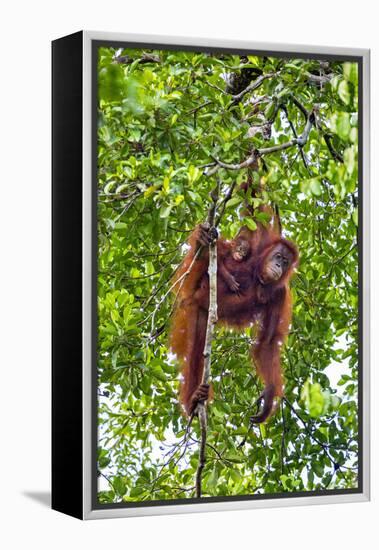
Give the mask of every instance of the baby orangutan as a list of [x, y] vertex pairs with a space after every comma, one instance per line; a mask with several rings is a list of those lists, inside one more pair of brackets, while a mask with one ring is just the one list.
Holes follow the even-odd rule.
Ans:
[[[251, 247], [248, 241], [242, 237], [238, 237], [230, 242], [226, 241], [219, 241], [218, 246], [218, 272], [222, 279], [230, 290], [238, 294], [240, 289], [240, 284], [236, 279], [235, 275], [238, 275], [238, 264], [241, 262], [245, 262], [249, 260], [251, 249]], [[246, 264], [242, 270], [246, 271]]]

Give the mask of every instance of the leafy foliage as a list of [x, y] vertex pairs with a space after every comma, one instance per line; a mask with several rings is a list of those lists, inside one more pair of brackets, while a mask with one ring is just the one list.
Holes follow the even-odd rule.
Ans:
[[[209, 405], [207, 459], [203, 475], [204, 497], [357, 488], [358, 457], [358, 332], [357, 213], [358, 147], [358, 64], [306, 59], [289, 59], [200, 52], [121, 50], [100, 47], [98, 65], [99, 100], [98, 123], [98, 257], [99, 501], [105, 503], [186, 498], [194, 496], [194, 479], [197, 466], [199, 433], [196, 419], [189, 429], [177, 402], [179, 381], [177, 363], [168, 348], [167, 335], [173, 304], [170, 280], [184, 253], [186, 237], [196, 224], [205, 220], [216, 177], [220, 179], [224, 195], [233, 183], [246, 181], [246, 169], [232, 170], [220, 168], [214, 176], [207, 175], [217, 159], [238, 165], [254, 151], [282, 144], [302, 135], [308, 112], [316, 115], [304, 147], [295, 145], [262, 156], [253, 177], [265, 185], [260, 201], [277, 203], [280, 209], [285, 236], [297, 243], [302, 259], [293, 283], [294, 322], [283, 357], [286, 379], [285, 398], [268, 424], [248, 429], [252, 406], [261, 389], [248, 354], [251, 330], [237, 333], [219, 327], [212, 347], [213, 402]], [[237, 185], [219, 227], [223, 236], [232, 237], [245, 222], [253, 229], [260, 215], [241, 221], [242, 196]], [[261, 85], [244, 93], [248, 85], [259, 80]]]

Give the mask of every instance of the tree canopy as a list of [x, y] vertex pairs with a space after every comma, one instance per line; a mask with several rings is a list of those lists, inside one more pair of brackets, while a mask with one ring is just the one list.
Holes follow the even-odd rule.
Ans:
[[[282, 355], [285, 377], [285, 397], [267, 424], [249, 429], [252, 405], [262, 389], [251, 363], [249, 348], [251, 329], [238, 333], [218, 326], [212, 345], [211, 375], [214, 397], [208, 408], [207, 459], [203, 473], [203, 497], [288, 493], [357, 488], [358, 476], [358, 66], [357, 62], [170, 50], [122, 49], [101, 47], [98, 59], [98, 440], [99, 502], [106, 503], [192, 498], [198, 462], [199, 428], [195, 419], [189, 428], [178, 404], [179, 368], [169, 349], [167, 335], [173, 306], [172, 277], [183, 256], [190, 231], [206, 219], [216, 179], [220, 182], [221, 198], [234, 188], [220, 225], [220, 233], [231, 239], [245, 223], [253, 230], [260, 214], [241, 220], [242, 194], [238, 185], [246, 180], [248, 170], [263, 189], [253, 204], [273, 203], [279, 206], [284, 235], [298, 244], [301, 262], [291, 284], [294, 306], [292, 329]], [[258, 166], [250, 164], [251, 157], [258, 158]]]

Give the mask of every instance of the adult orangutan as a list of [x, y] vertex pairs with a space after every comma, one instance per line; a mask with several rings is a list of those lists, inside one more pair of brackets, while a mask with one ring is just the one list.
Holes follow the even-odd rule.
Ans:
[[[272, 412], [275, 397], [283, 396], [283, 383], [280, 362], [281, 347], [287, 335], [291, 318], [291, 297], [289, 287], [289, 280], [298, 261], [298, 252], [295, 245], [282, 237], [274, 216], [274, 221], [265, 226], [259, 222], [254, 232], [243, 226], [235, 239], [229, 242], [221, 238], [217, 240], [218, 265], [217, 288], [218, 321], [226, 326], [241, 329], [258, 322], [258, 337], [252, 348], [252, 355], [258, 374], [266, 386], [258, 401], [264, 403], [257, 415], [251, 417], [251, 422], [258, 423], [265, 421]], [[186, 414], [190, 416], [195, 411], [197, 403], [206, 401], [209, 396], [209, 386], [202, 383], [204, 363], [203, 355], [209, 306], [208, 249], [210, 238], [207, 226], [198, 225], [188, 240], [190, 247], [176, 275], [177, 303], [172, 322], [170, 341], [171, 348], [180, 361], [183, 375], [180, 396]], [[265, 211], [272, 215], [272, 211], [265, 207]]]

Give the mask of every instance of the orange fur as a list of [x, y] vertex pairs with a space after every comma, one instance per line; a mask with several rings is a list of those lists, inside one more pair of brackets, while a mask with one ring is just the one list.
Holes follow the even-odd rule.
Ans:
[[[259, 323], [258, 338], [252, 349], [252, 355], [259, 376], [265, 384], [264, 407], [260, 415], [254, 416], [256, 422], [263, 422], [272, 411], [274, 398], [283, 395], [283, 383], [280, 362], [280, 352], [286, 338], [291, 319], [291, 297], [289, 287], [289, 281], [298, 260], [298, 253], [295, 245], [280, 236], [275, 219], [265, 227], [260, 223], [254, 232], [244, 226], [236, 238], [247, 239], [250, 245], [250, 255], [242, 261], [234, 261], [231, 251], [234, 243], [219, 239], [217, 244], [218, 252], [218, 277], [217, 281], [218, 315], [220, 323], [237, 328], [244, 328], [255, 322]], [[177, 284], [174, 290], [177, 294], [177, 304], [172, 321], [170, 340], [171, 349], [177, 356], [182, 368], [183, 380], [181, 386], [180, 398], [187, 414], [194, 410], [194, 395], [202, 382], [204, 363], [203, 354], [209, 306], [208, 251], [205, 246], [198, 258], [193, 262], [205, 229], [198, 225], [189, 240], [190, 247], [176, 275]], [[261, 279], [269, 255], [278, 244], [284, 245], [293, 261], [287, 271], [279, 280], [264, 284]], [[239, 285], [238, 292], [233, 292], [223, 276], [223, 270], [232, 275]]]

